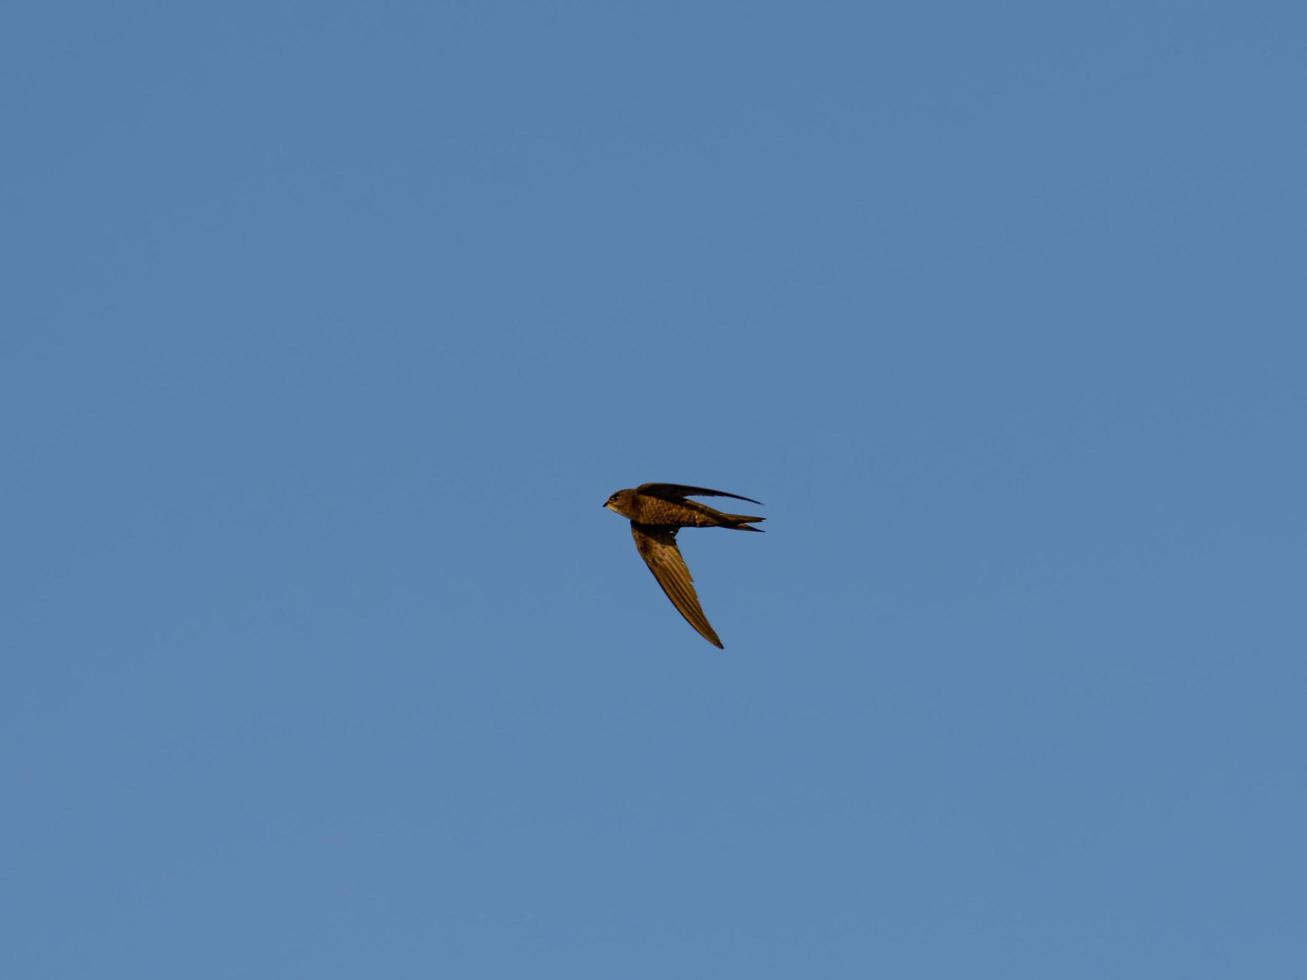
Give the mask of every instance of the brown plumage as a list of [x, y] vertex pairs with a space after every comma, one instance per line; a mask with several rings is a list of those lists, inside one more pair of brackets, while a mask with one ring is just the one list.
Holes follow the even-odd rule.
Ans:
[[749, 498], [711, 489], [664, 483], [646, 483], [637, 487], [614, 492], [603, 506], [629, 519], [637, 550], [670, 600], [690, 624], [706, 639], [720, 649], [724, 646], [704, 614], [693, 585], [693, 579], [677, 546], [676, 533], [683, 527], [717, 527], [758, 532], [762, 530], [748, 525], [765, 520], [761, 517], [725, 513], [687, 498], [691, 496], [711, 496], [728, 497], [757, 504], [761, 502]]

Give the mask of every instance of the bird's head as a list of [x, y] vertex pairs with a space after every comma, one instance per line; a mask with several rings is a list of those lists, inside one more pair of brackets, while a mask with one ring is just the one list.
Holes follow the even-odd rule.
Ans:
[[630, 517], [631, 503], [636, 492], [632, 489], [623, 489], [612, 493], [603, 506], [623, 516]]

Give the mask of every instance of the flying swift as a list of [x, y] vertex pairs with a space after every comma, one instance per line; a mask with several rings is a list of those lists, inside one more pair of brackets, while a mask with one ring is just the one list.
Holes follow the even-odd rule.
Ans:
[[665, 483], [646, 483], [634, 488], [621, 489], [611, 495], [603, 506], [628, 519], [637, 550], [669, 599], [691, 626], [713, 645], [723, 649], [723, 644], [702, 610], [693, 583], [693, 579], [677, 545], [676, 534], [684, 527], [719, 527], [760, 533], [761, 529], [749, 525], [766, 520], [762, 517], [725, 513], [688, 498], [694, 496], [726, 497], [756, 504], [760, 502], [747, 497], [712, 489]]

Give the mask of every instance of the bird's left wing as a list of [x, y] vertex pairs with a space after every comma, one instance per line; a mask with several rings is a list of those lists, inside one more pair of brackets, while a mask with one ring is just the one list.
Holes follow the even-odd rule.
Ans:
[[677, 528], [631, 523], [632, 533], [637, 549], [667, 596], [691, 626], [710, 642], [721, 649], [723, 645], [707, 619], [699, 603], [691, 575], [675, 541]]
[[665, 483], [645, 483], [636, 488], [639, 493], [664, 499], [674, 500], [690, 496], [708, 496], [727, 497], [761, 505], [761, 502], [750, 498], [722, 491], [707, 488]]

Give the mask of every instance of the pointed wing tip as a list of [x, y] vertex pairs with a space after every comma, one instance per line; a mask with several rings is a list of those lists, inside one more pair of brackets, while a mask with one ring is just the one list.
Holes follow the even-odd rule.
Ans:
[[724, 645], [714, 630], [710, 627], [706, 630], [702, 629], [694, 623], [690, 623], [702, 637], [716, 648], [724, 650]]

